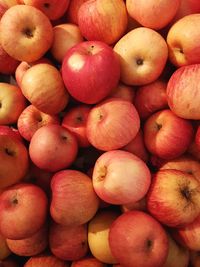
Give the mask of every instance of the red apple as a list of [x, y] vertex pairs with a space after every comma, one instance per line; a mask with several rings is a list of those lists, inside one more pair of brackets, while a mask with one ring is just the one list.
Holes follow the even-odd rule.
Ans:
[[51, 24], [49, 20], [43, 12], [36, 8], [31, 6], [23, 5], [14, 5], [7, 10], [4, 14], [1, 19], [0, 29], [1, 39], [1, 44], [3, 48], [9, 55], [17, 60], [31, 62], [39, 59], [45, 54], [52, 44], [53, 38], [53, 29]]
[[120, 264], [120, 265], [128, 267], [138, 266], [153, 267], [162, 267], [167, 257], [168, 251], [168, 239], [166, 233], [164, 229], [158, 221], [148, 214], [140, 211], [131, 211], [125, 213], [121, 215], [112, 223], [109, 234], [109, 242], [111, 250], [114, 256]]
[[59, 259], [53, 255], [51, 254], [43, 253], [29, 258], [26, 262], [24, 266], [25, 267], [68, 267], [71, 265], [65, 261]]
[[143, 198], [135, 202], [131, 202], [126, 204], [121, 205], [120, 208], [123, 213], [126, 212], [133, 210], [147, 211], [146, 206], [146, 197]]
[[31, 184], [24, 183], [20, 183], [7, 188], [3, 191], [0, 196], [0, 230], [5, 237], [11, 239], [21, 239], [28, 238], [39, 230], [43, 225], [46, 219], [47, 213], [47, 205], [48, 201], [46, 195], [42, 189], [35, 185]]
[[117, 205], [126, 204], [132, 202], [137, 201], [143, 198], [146, 194], [149, 188], [151, 181], [151, 175], [149, 169], [145, 163], [139, 158], [132, 153], [120, 150], [114, 150], [103, 153], [98, 159], [95, 164], [93, 172], [93, 183], [94, 189], [98, 196], [106, 202], [113, 204], [119, 204]]
[[83, 3], [80, 7], [78, 11], [78, 24], [82, 34], [87, 40], [96, 40], [104, 42], [108, 44], [113, 44], [120, 39], [125, 32], [128, 23], [126, 7], [125, 3], [121, 0], [90, 0]]
[[0, 46], [0, 73], [5, 74], [11, 74], [15, 73], [15, 71], [20, 62], [12, 57], [3, 49], [1, 45]]
[[77, 155], [78, 149], [77, 141], [73, 134], [63, 127], [58, 124], [50, 124], [40, 128], [36, 131], [31, 139], [29, 147], [29, 154], [31, 159], [36, 166], [47, 171], [54, 172], [70, 166], [75, 159]]
[[140, 126], [140, 119], [137, 111], [134, 105], [131, 103], [122, 99], [114, 98], [109, 99], [101, 102], [93, 107], [90, 112], [87, 121], [86, 131], [89, 142], [96, 148], [105, 151], [117, 149], [121, 148], [126, 145], [135, 137], [139, 130]]
[[29, 105], [24, 109], [18, 118], [17, 125], [19, 132], [20, 133], [22, 137], [28, 141], [30, 141], [35, 132], [40, 128], [46, 125], [53, 124], [60, 124], [60, 120], [58, 115], [52, 115], [44, 113], [39, 110], [33, 105]]
[[187, 120], [181, 118], [176, 115], [169, 109], [165, 109], [152, 114], [145, 122], [144, 127], [144, 141], [147, 148], [149, 152], [161, 158], [166, 159], [173, 159], [183, 154], [187, 149], [192, 141], [194, 132], [191, 122]]
[[79, 260], [75, 261], [73, 261], [71, 267], [106, 267], [107, 265], [101, 262], [95, 258], [90, 256], [91, 257], [85, 257]]
[[110, 95], [108, 96], [112, 98], [114, 97], [117, 98], [121, 98], [125, 100], [130, 101], [132, 104], [134, 101], [136, 92], [136, 88], [135, 87], [126, 85], [120, 82], [117, 86], [118, 87], [113, 88], [113, 90], [112, 90]]
[[117, 57], [112, 48], [103, 42], [97, 41], [84, 41], [74, 46], [68, 50], [63, 60], [62, 67], [62, 76], [66, 87], [71, 95], [77, 100], [84, 103], [89, 104], [93, 104], [98, 102], [110, 94], [111, 90], [116, 87], [119, 81], [120, 75], [120, 66], [119, 61]]
[[172, 23], [173, 23], [183, 17], [190, 14], [199, 13], [200, 11], [200, 9], [199, 0], [181, 0], [181, 4], [173, 20], [172, 19]]
[[166, 170], [161, 170], [155, 173], [151, 183], [150, 188], [147, 195], [147, 210], [158, 220], [164, 224], [171, 227], [180, 227], [190, 223], [199, 216], [200, 208], [200, 182], [191, 174], [182, 171], [171, 169], [164, 169]]
[[89, 0], [71, 0], [69, 4], [69, 6], [67, 12], [67, 18], [69, 22], [74, 24], [78, 25], [78, 13], [79, 9], [82, 4], [83, 3]]
[[52, 178], [51, 182], [52, 198], [50, 205], [50, 213], [54, 221], [60, 224], [72, 226], [83, 224], [88, 222], [95, 214], [98, 209], [99, 205], [99, 200], [93, 188], [92, 182], [90, 178], [82, 172], [68, 169], [57, 172]]
[[0, 125], [0, 135], [8, 135], [14, 137], [12, 138], [16, 138], [20, 141], [23, 142], [24, 140], [20, 134], [18, 129], [12, 126], [4, 125]]

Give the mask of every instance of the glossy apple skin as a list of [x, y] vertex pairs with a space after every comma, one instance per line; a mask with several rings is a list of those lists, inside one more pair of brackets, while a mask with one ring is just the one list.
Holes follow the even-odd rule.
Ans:
[[165, 225], [172, 227], [180, 227], [190, 223], [199, 215], [199, 197], [200, 193], [199, 189], [200, 185], [199, 181], [191, 174], [182, 171], [171, 169], [166, 169], [158, 171], [154, 175], [149, 190], [147, 194], [147, 209], [154, 217]]
[[98, 1], [89, 0], [81, 5], [78, 11], [78, 24], [82, 34], [87, 40], [96, 40], [104, 42], [110, 45], [113, 44], [120, 39], [120, 38], [125, 32], [128, 23], [127, 14], [125, 3], [121, 0], [110, 0], [109, 2], [106, 0], [96, 0]]
[[[132, 267], [133, 266], [142, 266], [151, 267], [155, 266], [159, 267], [163, 266], [168, 254], [168, 239], [165, 231], [162, 225], [150, 215], [146, 213], [139, 211], [131, 211], [125, 213], [121, 215], [112, 223], [109, 234], [109, 242], [111, 250], [114, 256], [122, 266]], [[151, 251], [151, 246], [154, 248]], [[129, 238], [126, 238], [128, 234]]]
[[145, 163], [138, 157], [131, 153], [121, 150], [113, 150], [104, 153], [98, 158], [95, 164], [92, 177], [94, 189], [98, 196], [103, 200], [108, 203], [121, 205], [140, 200], [144, 197], [148, 190], [151, 182], [151, 175], [149, 169]]
[[108, 96], [112, 89], [117, 86], [120, 76], [120, 66], [119, 61], [117, 57], [112, 48], [103, 42], [97, 41], [84, 41], [74, 46], [67, 51], [63, 60], [62, 67], [62, 76], [66, 87], [71, 95], [77, 100], [84, 103], [89, 104], [94, 104], [98, 102]]
[[50, 205], [50, 212], [53, 220], [60, 224], [64, 225], [73, 226], [83, 224], [88, 222], [95, 214], [98, 209], [99, 205], [99, 200], [93, 188], [92, 182], [90, 178], [82, 172], [68, 169], [58, 172], [53, 176], [51, 181], [52, 199]]
[[165, 109], [152, 114], [145, 122], [144, 127], [144, 141], [147, 149], [150, 153], [155, 155], [163, 159], [173, 159], [183, 154], [187, 149], [192, 141], [194, 134], [193, 128], [191, 122], [188, 120], [183, 119], [174, 114], [170, 109]]
[[29, 154], [31, 159], [36, 166], [42, 169], [47, 171], [54, 172], [70, 166], [76, 158], [78, 150], [78, 146], [77, 141], [73, 134], [71, 133], [65, 128], [58, 124], [49, 124], [38, 129], [33, 136], [30, 142], [29, 149]]
[[26, 262], [24, 266], [25, 267], [56, 267], [69, 267], [69, 263], [58, 258], [50, 253], [42, 253], [35, 256], [29, 258]]
[[87, 234], [87, 225], [85, 224], [74, 226], [68, 227], [70, 226], [65, 226], [52, 222], [50, 226], [49, 239], [49, 243], [50, 249], [53, 254], [60, 259], [68, 261], [72, 261], [81, 259], [82, 258], [86, 255], [88, 251]]
[[121, 148], [126, 145], [135, 137], [139, 130], [140, 126], [140, 119], [137, 111], [134, 105], [131, 103], [122, 99], [114, 98], [108, 98], [93, 107], [90, 112], [87, 120], [86, 131], [89, 142], [96, 148], [103, 151], [107, 151]]
[[199, 82], [200, 68], [200, 64], [191, 64], [193, 65], [184, 66], [179, 68], [173, 73], [168, 82], [167, 89], [166, 94], [167, 92], [167, 98], [168, 104], [171, 110], [178, 116], [186, 119], [199, 120], [200, 118], [200, 109], [199, 105], [200, 97]]
[[[2, 233], [6, 238], [13, 239], [21, 239], [29, 237], [38, 231], [42, 227], [46, 220], [48, 205], [48, 200], [46, 195], [42, 189], [32, 184], [24, 183], [19, 183], [13, 186], [6, 188], [0, 196], [0, 229]], [[21, 220], [16, 220], [19, 216]], [[30, 225], [30, 221], [32, 222]]]

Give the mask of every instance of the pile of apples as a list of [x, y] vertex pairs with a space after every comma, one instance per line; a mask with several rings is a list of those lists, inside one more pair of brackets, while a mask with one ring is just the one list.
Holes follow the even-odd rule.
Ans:
[[200, 267], [200, 76], [200, 0], [194, 0], [46, 0], [0, 0], [0, 266], [7, 267], [174, 267]]

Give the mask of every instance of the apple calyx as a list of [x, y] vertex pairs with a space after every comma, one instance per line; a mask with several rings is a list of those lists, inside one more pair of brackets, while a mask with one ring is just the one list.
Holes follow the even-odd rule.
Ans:
[[107, 172], [107, 167], [105, 166], [101, 166], [98, 171], [98, 175], [99, 174], [96, 178], [97, 179], [95, 180], [100, 182], [104, 180], [106, 176]]
[[22, 30], [22, 32], [28, 39], [30, 39], [34, 37], [34, 34], [35, 28], [32, 29], [29, 27], [25, 28]]

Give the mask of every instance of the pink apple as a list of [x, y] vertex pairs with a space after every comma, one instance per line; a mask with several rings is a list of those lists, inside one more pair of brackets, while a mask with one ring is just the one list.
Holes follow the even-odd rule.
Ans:
[[120, 264], [120, 265], [128, 267], [138, 266], [153, 267], [162, 267], [167, 257], [168, 251], [168, 240], [167, 235], [164, 229], [160, 223], [148, 214], [140, 211], [131, 211], [125, 213], [120, 216], [112, 223], [109, 234], [109, 242], [111, 250], [114, 256]]
[[94, 216], [98, 209], [99, 205], [99, 200], [94, 190], [91, 179], [87, 175], [82, 172], [68, 169], [57, 172], [52, 178], [51, 183], [52, 197], [50, 205], [50, 213], [53, 220], [60, 224], [68, 226], [73, 226], [83, 224], [88, 222]]
[[56, 60], [61, 63], [63, 60], [66, 53], [70, 48], [79, 43], [83, 41], [84, 41], [83, 35], [82, 37], [79, 27], [77, 25], [70, 23], [66, 23], [64, 24], [60, 24], [53, 27], [54, 35], [53, 43], [52, 44], [51, 49], [51, 53]]
[[148, 167], [140, 158], [129, 152], [124, 151], [120, 150], [113, 150], [104, 153], [98, 158], [95, 164], [92, 177], [94, 189], [98, 196], [106, 202], [113, 204], [119, 204], [117, 205], [126, 204], [132, 202], [137, 201], [143, 198], [147, 192], [149, 188], [151, 181], [151, 175]]
[[90, 256], [89, 257], [85, 257], [79, 260], [75, 261], [73, 261], [71, 267], [106, 267], [107, 265], [101, 262], [94, 257]]
[[173, 159], [183, 154], [187, 149], [192, 141], [194, 132], [191, 122], [187, 120], [181, 118], [177, 116], [169, 109], [165, 109], [152, 114], [145, 122], [144, 127], [144, 141], [147, 148], [149, 152], [161, 158], [166, 159]]
[[74, 24], [78, 25], [78, 11], [83, 2], [89, 1], [87, 0], [71, 0], [67, 11], [67, 18], [69, 22]]
[[193, 65], [184, 66], [179, 68], [174, 72], [169, 80], [167, 87], [167, 98], [168, 104], [171, 110], [178, 116], [186, 119], [199, 120], [200, 118], [200, 108], [199, 104], [200, 98], [199, 81], [200, 71], [200, 64], [191, 64]]
[[113, 44], [120, 39], [125, 32], [127, 25], [128, 21], [126, 7], [125, 3], [121, 0], [98, 0], [94, 1], [90, 0], [83, 3], [80, 7], [78, 11], [78, 25], [80, 29], [83, 36], [88, 40], [96, 40], [104, 42], [108, 44]]
[[86, 147], [90, 146], [86, 133], [86, 126], [88, 115], [91, 109], [91, 107], [87, 105], [78, 105], [74, 107], [67, 111], [62, 120], [62, 126], [69, 130], [70, 131], [76, 136], [78, 143], [80, 147]]
[[71, 266], [67, 262], [57, 258], [57, 257], [49, 253], [50, 254], [44, 253], [42, 253], [35, 256], [29, 258], [26, 262], [24, 266], [25, 267], [59, 267], [67, 267]]
[[28, 238], [39, 230], [43, 225], [46, 219], [47, 213], [47, 203], [48, 201], [46, 196], [42, 189], [35, 185], [31, 184], [24, 183], [20, 183], [7, 188], [3, 192], [0, 196], [0, 230], [3, 235], [7, 238], [12, 239], [19, 239]]
[[137, 21], [143, 26], [157, 30], [162, 28], [168, 24], [170, 22], [171, 22], [174, 17], [180, 6], [181, 0], [176, 0], [170, 1], [172, 0], [154, 1], [148, 1], [142, 0], [138, 1], [134, 0], [127, 0], [126, 5], [129, 16], [133, 18]]
[[48, 64], [44, 63], [40, 63], [33, 66], [28, 69], [24, 74], [21, 83], [21, 89], [24, 96], [28, 99], [30, 103], [37, 107], [41, 111], [53, 115], [58, 113], [62, 111], [66, 106], [68, 102], [69, 98], [68, 93], [64, 85], [61, 75], [59, 71], [55, 66]]
[[71, 95], [77, 100], [84, 103], [89, 104], [93, 104], [98, 102], [110, 94], [111, 90], [116, 87], [119, 81], [120, 75], [120, 66], [119, 61], [117, 57], [112, 48], [103, 42], [97, 41], [84, 41], [74, 46], [68, 50], [63, 60], [62, 67], [62, 76], [66, 87]]
[[9, 55], [8, 54], [2, 47], [0, 44], [0, 73], [5, 74], [11, 74], [15, 73], [15, 71], [20, 62]]
[[54, 20], [58, 19], [63, 16], [66, 11], [68, 8], [70, 1], [71, 0], [59, 0], [59, 5], [57, 1], [58, 0], [23, 0], [25, 5], [33, 6], [34, 7], [42, 11], [50, 20]]
[[43, 12], [34, 7], [25, 5], [14, 5], [7, 10], [4, 14], [1, 19], [0, 31], [1, 37], [1, 44], [3, 48], [9, 55], [17, 60], [31, 62], [39, 59], [45, 54], [52, 44], [53, 38], [53, 29], [51, 24], [49, 20]]
[[78, 260], [82, 258], [86, 255], [88, 251], [87, 236], [87, 225], [85, 224], [74, 226], [68, 227], [70, 226], [65, 226], [52, 222], [50, 226], [49, 239], [49, 246], [51, 251], [54, 255], [60, 259], [67, 261], [71, 261]]
[[155, 173], [151, 183], [150, 188], [147, 195], [147, 210], [158, 220], [162, 223], [168, 226], [173, 227], [180, 227], [190, 223], [199, 216], [200, 208], [200, 193], [199, 189], [200, 183], [193, 175], [179, 170], [169, 169], [164, 169], [166, 170], [161, 170]]
[[137, 88], [135, 96], [134, 101], [135, 106], [139, 114], [141, 119], [145, 120], [146, 119], [152, 114], [160, 110], [165, 109], [168, 107], [166, 94], [167, 82], [163, 81], [159, 79], [147, 85], [141, 86]]
[[135, 137], [139, 130], [140, 126], [140, 119], [137, 111], [134, 105], [131, 103], [122, 99], [116, 98], [109, 98], [93, 107], [90, 112], [87, 121], [86, 131], [89, 142], [96, 148], [105, 151], [121, 148], [126, 145]]
[[78, 150], [78, 146], [77, 141], [74, 135], [65, 128], [57, 124], [49, 124], [38, 129], [33, 136], [30, 142], [29, 149], [29, 154], [31, 159], [36, 166], [47, 171], [54, 172], [70, 166], [76, 158]]
[[[114, 46], [114, 50], [118, 55], [120, 61], [121, 69], [121, 81], [128, 85], [144, 85], [153, 82], [159, 78], [165, 67], [168, 56], [168, 49], [167, 44], [164, 38], [157, 32], [149, 28], [143, 27], [139, 27], [132, 30], [127, 33], [121, 38], [118, 41]], [[129, 45], [133, 43], [135, 45]]]
[[136, 92], [136, 88], [135, 87], [126, 85], [120, 82], [117, 86], [118, 87], [113, 88], [113, 90], [112, 90], [110, 95], [108, 96], [110, 97], [121, 98], [125, 100], [130, 101], [132, 104], [134, 101]]
[[52, 115], [44, 113], [39, 110], [33, 105], [29, 105], [24, 109], [18, 118], [17, 125], [19, 132], [20, 133], [22, 137], [28, 141], [30, 141], [35, 132], [40, 128], [46, 125], [53, 124], [60, 124], [60, 120], [58, 115]]

